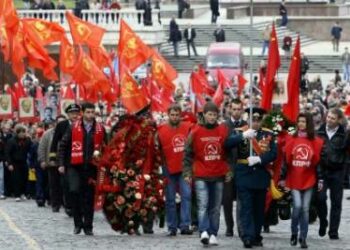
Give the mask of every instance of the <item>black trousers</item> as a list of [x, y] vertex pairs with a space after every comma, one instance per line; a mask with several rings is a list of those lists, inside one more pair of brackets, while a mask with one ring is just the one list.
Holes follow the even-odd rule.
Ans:
[[69, 167], [67, 170], [67, 174], [69, 185], [69, 191], [71, 192], [74, 223], [75, 227], [80, 227], [86, 229], [93, 229], [94, 205], [94, 201], [95, 187], [89, 183], [89, 179], [94, 177], [89, 170], [90, 169], [75, 167]]
[[48, 170], [49, 190], [51, 202], [51, 206], [54, 208], [60, 208], [63, 203], [62, 194], [62, 187], [61, 182], [62, 176], [59, 174], [58, 169], [57, 167], [49, 167]]
[[186, 41], [187, 45], [188, 55], [189, 57], [191, 53], [190, 52], [190, 46], [191, 46], [193, 51], [196, 57], [198, 55], [196, 49], [195, 45], [193, 40], [188, 40]]
[[242, 240], [258, 241], [262, 240], [261, 234], [261, 230], [264, 222], [264, 213], [266, 194], [266, 189], [252, 189], [244, 187], [237, 186], [237, 192], [238, 198], [240, 202], [240, 212], [239, 212], [241, 231], [242, 229], [241, 236]]
[[15, 197], [20, 197], [20, 196], [25, 194], [28, 180], [28, 169], [26, 165], [24, 164], [22, 164], [18, 163], [20, 164], [15, 164], [13, 165], [14, 169], [11, 174], [12, 178], [12, 185]]
[[330, 212], [329, 235], [338, 235], [338, 231], [340, 223], [341, 217], [342, 204], [343, 192], [343, 188], [344, 170], [339, 170], [335, 171], [329, 171], [325, 173], [324, 180], [324, 186], [322, 190], [318, 195], [318, 204], [317, 209], [318, 215], [320, 219], [320, 225], [328, 225], [327, 216], [328, 211], [327, 204], [327, 190], [330, 189], [330, 199], [331, 207]]

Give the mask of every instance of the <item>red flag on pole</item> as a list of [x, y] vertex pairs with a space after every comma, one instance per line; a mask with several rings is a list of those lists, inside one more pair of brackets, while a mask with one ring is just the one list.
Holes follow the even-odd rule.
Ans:
[[279, 52], [278, 41], [277, 37], [274, 23], [273, 22], [269, 48], [269, 52], [268, 56], [267, 69], [265, 84], [262, 93], [261, 107], [266, 110], [270, 110], [272, 106], [272, 102], [273, 92], [275, 84], [275, 76], [280, 66], [280, 57]]
[[223, 88], [230, 88], [231, 86], [230, 81], [228, 80], [220, 69], [217, 69], [217, 80], [219, 84], [222, 84]]
[[244, 88], [246, 83], [247, 83], [247, 80], [240, 74], [238, 74], [238, 95], [240, 95]]
[[297, 117], [299, 113], [299, 94], [300, 72], [301, 59], [300, 54], [300, 40], [299, 36], [298, 36], [292, 58], [289, 70], [289, 72], [287, 84], [288, 92], [288, 101], [283, 107], [283, 112], [286, 116], [289, 119], [294, 122], [298, 121], [297, 120]]

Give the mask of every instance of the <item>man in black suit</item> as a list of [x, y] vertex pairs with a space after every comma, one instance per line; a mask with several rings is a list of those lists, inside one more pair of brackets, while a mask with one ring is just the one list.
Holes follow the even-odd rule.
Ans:
[[69, 190], [72, 196], [72, 203], [74, 222], [74, 234], [80, 234], [81, 230], [84, 230], [85, 235], [93, 235], [94, 200], [95, 187], [92, 183], [96, 180], [97, 170], [93, 160], [100, 157], [105, 135], [105, 131], [102, 124], [96, 121], [95, 116], [95, 106], [91, 103], [86, 103], [82, 105], [82, 118], [74, 122], [66, 131], [60, 143], [58, 153], [59, 173], [67, 173]]
[[184, 30], [184, 36], [186, 40], [187, 45], [188, 55], [190, 58], [190, 44], [192, 48], [195, 55], [196, 56], [198, 56], [195, 45], [194, 40], [196, 37], [196, 32], [194, 28], [193, 28], [190, 23], [188, 26], [189, 27]]
[[[222, 202], [224, 210], [224, 214], [226, 225], [226, 237], [232, 237], [234, 233], [233, 229], [234, 225], [233, 212], [233, 201], [236, 200], [236, 189], [234, 180], [224, 183], [223, 196], [223, 202]], [[225, 123], [229, 129], [229, 134], [232, 134], [235, 129], [240, 128], [247, 125], [247, 122], [242, 119], [243, 110], [243, 106], [242, 102], [238, 99], [232, 99], [230, 102], [230, 114], [229, 118], [225, 122]], [[237, 158], [237, 148], [234, 148], [227, 153], [227, 159], [233, 173]], [[239, 233], [240, 229], [237, 220], [237, 227]], [[238, 200], [237, 202], [237, 214], [238, 212]], [[238, 213], [237, 218], [238, 220]]]
[[[68, 120], [63, 121], [58, 123], [55, 129], [50, 150], [50, 164], [56, 168], [51, 168], [53, 171], [49, 171], [50, 179], [55, 181], [56, 183], [60, 183], [62, 178], [60, 176], [58, 172], [57, 155], [58, 147], [59, 143], [62, 139], [64, 134], [74, 121], [75, 122], [79, 117], [80, 113], [80, 106], [76, 104], [70, 104], [65, 110], [68, 116]], [[72, 215], [71, 208], [71, 202], [67, 191], [67, 187], [65, 178], [63, 178], [63, 195], [64, 201], [63, 201], [65, 208], [65, 212], [70, 216]], [[63, 198], [56, 196], [60, 196], [60, 192], [54, 192], [51, 194], [55, 197], [51, 197], [53, 202], [52, 207], [52, 212], [59, 212], [60, 206], [59, 201]]]

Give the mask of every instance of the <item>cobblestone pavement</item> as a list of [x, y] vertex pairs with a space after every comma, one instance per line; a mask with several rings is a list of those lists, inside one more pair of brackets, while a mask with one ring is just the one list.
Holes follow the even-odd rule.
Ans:
[[[111, 230], [103, 217], [102, 213], [96, 213], [94, 223], [94, 230], [95, 236], [89, 237], [82, 234], [77, 236], [73, 235], [73, 224], [72, 219], [68, 218], [63, 211], [54, 214], [49, 207], [41, 208], [37, 207], [34, 201], [26, 201], [17, 203], [12, 199], [0, 200], [0, 249], [15, 250], [62, 249], [66, 250], [71, 249], [101, 249], [105, 250], [120, 249], [162, 249], [184, 249], [189, 250], [202, 248], [197, 235], [189, 236], [183, 236], [179, 235], [173, 238], [166, 238], [166, 229], [160, 229], [155, 226], [155, 234], [150, 236], [130, 236], [118, 234]], [[340, 235], [341, 239], [338, 241], [331, 241], [328, 237], [320, 238], [318, 235], [318, 222], [310, 226], [308, 242], [310, 249], [324, 250], [333, 249], [350, 249], [350, 201], [344, 198], [350, 196], [350, 191], [346, 190], [344, 197], [342, 219], [340, 230]], [[276, 226], [271, 228], [271, 233], [264, 235], [264, 249], [294, 249], [289, 245], [290, 229], [290, 221], [283, 221]], [[238, 237], [226, 238], [224, 235], [225, 226], [222, 215], [219, 239], [219, 246], [209, 248], [214, 249], [242, 249], [242, 244]]]

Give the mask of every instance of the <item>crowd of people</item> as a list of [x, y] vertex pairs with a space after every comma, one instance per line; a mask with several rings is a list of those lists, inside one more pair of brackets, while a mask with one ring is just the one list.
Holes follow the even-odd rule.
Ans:
[[[170, 237], [176, 236], [179, 228], [181, 234], [193, 234], [194, 229], [199, 231], [201, 244], [217, 245], [221, 205], [223, 205], [227, 238], [234, 236], [233, 200], [237, 202], [236, 228], [245, 248], [263, 245], [262, 228], [267, 232], [270, 225], [267, 218], [265, 202], [271, 189], [270, 182], [272, 177], [275, 185], [291, 193], [292, 201], [291, 245], [296, 245], [299, 240], [301, 248], [307, 248], [307, 237], [311, 199], [316, 196], [317, 212], [320, 222], [319, 235], [324, 236], [328, 229], [329, 238], [333, 240], [339, 239], [338, 231], [340, 223], [344, 187], [349, 188], [348, 151], [350, 142], [348, 120], [350, 113], [347, 104], [349, 88], [340, 80], [329, 85], [324, 92], [321, 83], [314, 88], [310, 83], [300, 97], [300, 112], [293, 134], [283, 141], [273, 128], [262, 126], [269, 115], [259, 107], [259, 94], [255, 92], [252, 103], [255, 107], [249, 113], [249, 94], [238, 96], [235, 91], [226, 91], [221, 108], [208, 100], [199, 113], [192, 113], [190, 97], [180, 88], [174, 93], [176, 102], [169, 107], [167, 114], [149, 114], [158, 130], [154, 136], [161, 149], [166, 187], [166, 220]], [[95, 160], [103, 155], [103, 147], [112, 139], [125, 112], [121, 105], [116, 105], [108, 117], [102, 106], [84, 102], [82, 105], [72, 104], [65, 109], [67, 116], [61, 115], [52, 116], [52, 107], [45, 108], [50, 115], [44, 115], [43, 121], [25, 124], [15, 119], [1, 121], [0, 148], [1, 172], [0, 199], [14, 197], [17, 202], [33, 198], [39, 207], [50, 205], [53, 212], [59, 212], [62, 207], [68, 215], [74, 217], [74, 233], [78, 234], [83, 230], [86, 235], [93, 235], [93, 222], [95, 190], [93, 185], [96, 174]], [[327, 218], [327, 189], [331, 190], [331, 208], [330, 219]], [[280, 157], [282, 163], [279, 171], [270, 167]], [[32, 84], [25, 84], [26, 93], [35, 95]], [[57, 98], [50, 98], [50, 105], [57, 105]], [[177, 194], [181, 197], [181, 208], [176, 204]], [[50, 86], [46, 91], [53, 92]], [[144, 233], [153, 233], [152, 229]]]

